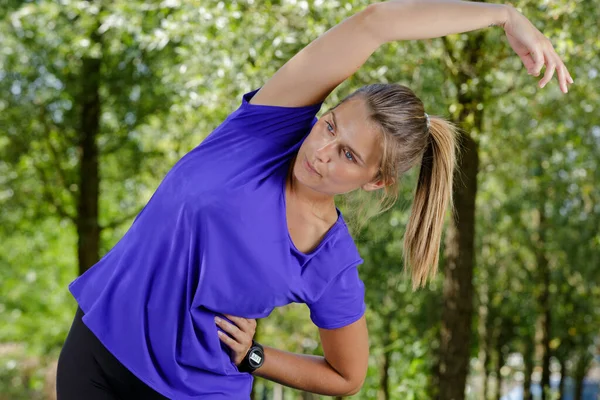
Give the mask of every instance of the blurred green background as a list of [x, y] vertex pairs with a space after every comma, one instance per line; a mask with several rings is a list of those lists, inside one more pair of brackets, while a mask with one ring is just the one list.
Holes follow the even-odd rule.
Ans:
[[[541, 91], [509, 48], [500, 27], [433, 40], [393, 43], [381, 47], [360, 70], [329, 97], [323, 111], [363, 84], [394, 81], [409, 86], [422, 98], [428, 113], [448, 117], [461, 126], [463, 154], [455, 192], [456, 212], [448, 220], [438, 277], [425, 288], [413, 293], [402, 269], [401, 242], [414, 188], [415, 170], [404, 178], [398, 205], [353, 233], [365, 262], [359, 270], [366, 285], [371, 349], [368, 377], [357, 399], [598, 399], [600, 315], [600, 101], [598, 0], [522, 0], [512, 3], [551, 39], [576, 82], [564, 96], [554, 80]], [[77, 307], [66, 287], [119, 240], [172, 165], [205, 138], [240, 102], [241, 94], [261, 86], [287, 59], [335, 24], [363, 8], [369, 1], [256, 1], [172, 0], [156, 1], [0, 1], [0, 326], [0, 399], [53, 399], [55, 362]], [[299, 353], [320, 353], [317, 329], [310, 323], [306, 306], [294, 305], [277, 310], [259, 323], [258, 341]], [[316, 399], [320, 397], [256, 379], [253, 399]], [[342, 211], [352, 201], [340, 198]]]

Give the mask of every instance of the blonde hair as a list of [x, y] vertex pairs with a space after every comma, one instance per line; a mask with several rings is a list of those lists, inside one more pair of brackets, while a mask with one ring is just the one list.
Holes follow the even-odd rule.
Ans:
[[[344, 99], [340, 104], [356, 97], [363, 99], [367, 107], [370, 120], [381, 130], [382, 160], [379, 171], [374, 179], [382, 179], [385, 183], [378, 205], [380, 209], [371, 217], [381, 214], [393, 206], [398, 199], [400, 177], [414, 166], [420, 163], [420, 171], [409, 220], [404, 236], [403, 251], [405, 268], [410, 272], [414, 289], [425, 285], [428, 279], [436, 277], [444, 218], [448, 206], [452, 207], [453, 174], [456, 164], [457, 129], [453, 124], [440, 117], [426, 115], [422, 101], [407, 87], [397, 84], [374, 84], [362, 87]], [[359, 222], [363, 227], [367, 217]]]

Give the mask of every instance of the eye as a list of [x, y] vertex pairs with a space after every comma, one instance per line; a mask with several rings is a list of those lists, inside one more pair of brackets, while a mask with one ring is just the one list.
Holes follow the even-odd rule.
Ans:
[[[351, 152], [343, 149], [344, 155], [346, 155], [346, 159], [355, 163], [356, 163], [356, 161]], [[327, 129], [330, 133], [335, 134], [334, 128], [333, 127], [329, 121], [325, 121], [326, 125], [327, 125]], [[348, 159], [347, 155], [351, 155], [350, 156]]]
[[349, 151], [344, 151], [345, 156], [346, 155], [349, 154], [350, 156], [350, 158], [345, 157], [350, 161], [355, 162], [356, 162], [356, 161], [353, 156], [351, 152]]
[[328, 131], [332, 133], [333, 134], [334, 134], [334, 130], [332, 125], [327, 121], [326, 122]]

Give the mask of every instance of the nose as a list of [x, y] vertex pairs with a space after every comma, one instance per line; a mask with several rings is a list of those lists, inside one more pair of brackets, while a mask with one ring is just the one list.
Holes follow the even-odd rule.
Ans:
[[330, 138], [324, 141], [317, 149], [315, 153], [318, 160], [323, 163], [329, 162], [333, 156], [335, 152], [336, 143], [338, 138]]

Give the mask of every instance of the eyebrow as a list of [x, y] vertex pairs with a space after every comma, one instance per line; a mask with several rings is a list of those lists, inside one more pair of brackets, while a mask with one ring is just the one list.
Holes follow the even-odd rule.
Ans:
[[[363, 159], [358, 152], [357, 152], [349, 145], [346, 146], [351, 150], [351, 151], [357, 158], [362, 164], [366, 164], [365, 163]], [[331, 112], [334, 124], [336, 128], [336, 130], [338, 126], [334, 111], [332, 110]]]

